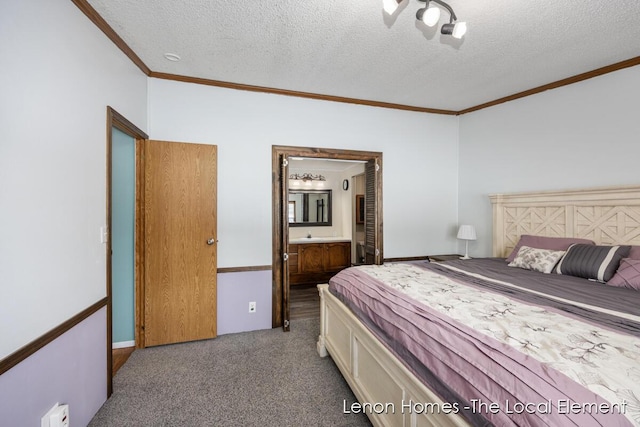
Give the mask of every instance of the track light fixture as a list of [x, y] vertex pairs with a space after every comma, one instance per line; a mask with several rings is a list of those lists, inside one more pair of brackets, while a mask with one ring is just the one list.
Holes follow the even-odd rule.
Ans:
[[[419, 9], [416, 13], [416, 19], [423, 22], [427, 26], [432, 27], [437, 24], [440, 19], [441, 7], [447, 10], [450, 15], [449, 23], [443, 24], [441, 28], [441, 34], [449, 35], [460, 40], [466, 32], [467, 28], [466, 22], [457, 22], [457, 16], [451, 7], [445, 2], [441, 0], [417, 0], [425, 3], [424, 7]], [[383, 5], [385, 12], [391, 15], [395, 12], [398, 6], [403, 0], [383, 0]]]
[[457, 22], [457, 16], [451, 7], [445, 2], [441, 0], [418, 0], [425, 2], [425, 7], [418, 10], [416, 14], [416, 19], [420, 20], [430, 27], [431, 27], [437, 24], [440, 18], [440, 8], [436, 6], [436, 4], [442, 7], [448, 11], [450, 15], [450, 19], [448, 24], [444, 24], [441, 28], [441, 34], [450, 35], [460, 40], [466, 32], [467, 27], [465, 22]]

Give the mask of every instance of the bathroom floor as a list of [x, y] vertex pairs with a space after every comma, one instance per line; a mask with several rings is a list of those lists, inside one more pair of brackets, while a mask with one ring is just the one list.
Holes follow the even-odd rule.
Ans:
[[319, 318], [320, 312], [320, 302], [319, 293], [316, 285], [296, 285], [290, 287], [290, 320], [313, 318]]

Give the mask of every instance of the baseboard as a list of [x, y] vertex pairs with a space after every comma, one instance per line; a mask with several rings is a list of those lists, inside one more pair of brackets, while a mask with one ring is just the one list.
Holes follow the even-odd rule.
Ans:
[[118, 349], [122, 348], [135, 347], [135, 341], [124, 341], [120, 342], [114, 342], [112, 345], [112, 349]]

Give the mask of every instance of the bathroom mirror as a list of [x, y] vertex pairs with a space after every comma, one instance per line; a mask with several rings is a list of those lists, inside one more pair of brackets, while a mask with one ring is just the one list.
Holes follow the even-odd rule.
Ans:
[[331, 190], [308, 190], [296, 189], [294, 190], [289, 190], [288, 201], [288, 212], [289, 226], [293, 227], [312, 226], [332, 226], [332, 217]]

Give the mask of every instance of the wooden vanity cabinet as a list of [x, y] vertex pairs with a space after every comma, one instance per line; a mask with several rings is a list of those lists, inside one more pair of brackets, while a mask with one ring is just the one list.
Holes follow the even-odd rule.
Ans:
[[341, 270], [351, 265], [351, 242], [315, 242], [313, 243], [289, 244], [289, 263], [290, 285], [325, 283], [334, 275]]
[[325, 261], [324, 267], [326, 271], [339, 271], [350, 266], [351, 264], [351, 246], [350, 242], [336, 242], [332, 243], [324, 243], [325, 250], [324, 263]]

